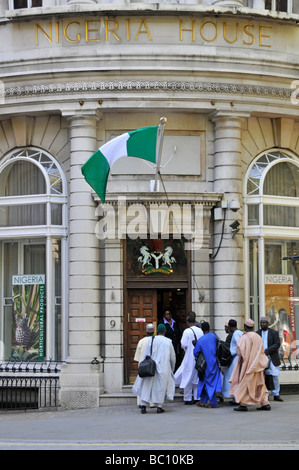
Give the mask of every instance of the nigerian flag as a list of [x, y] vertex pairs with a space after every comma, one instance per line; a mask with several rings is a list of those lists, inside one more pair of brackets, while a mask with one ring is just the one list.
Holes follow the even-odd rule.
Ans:
[[86, 181], [94, 190], [100, 198], [102, 202], [105, 202], [106, 188], [108, 178], [110, 169], [115, 161], [122, 157], [136, 157], [156, 163], [156, 146], [158, 131], [158, 126], [151, 126], [138, 129], [121, 135], [111, 140], [99, 148], [82, 167], [81, 171]]

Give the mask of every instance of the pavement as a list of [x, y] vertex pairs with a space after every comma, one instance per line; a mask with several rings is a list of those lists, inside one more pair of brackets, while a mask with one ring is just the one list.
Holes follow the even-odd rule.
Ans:
[[[257, 411], [255, 406], [250, 406], [247, 412], [235, 412], [227, 400], [219, 408], [213, 409], [201, 408], [195, 405], [187, 406], [182, 402], [168, 402], [164, 403], [165, 413], [157, 414], [156, 409], [148, 409], [147, 414], [141, 414], [136, 404], [132, 405], [61, 411], [0, 411], [0, 450], [101, 450], [102, 459], [115, 459], [104, 463], [115, 465], [123, 462], [115, 460], [134, 455], [139, 456], [144, 465], [150, 455], [154, 460], [159, 454], [160, 464], [175, 464], [180, 462], [162, 460], [167, 458], [184, 459], [181, 463], [186, 464], [187, 455], [195, 459], [199, 450], [299, 450], [299, 395], [282, 395], [284, 402], [275, 402], [270, 397], [271, 411]], [[128, 462], [129, 466], [138, 468], [138, 463]]]

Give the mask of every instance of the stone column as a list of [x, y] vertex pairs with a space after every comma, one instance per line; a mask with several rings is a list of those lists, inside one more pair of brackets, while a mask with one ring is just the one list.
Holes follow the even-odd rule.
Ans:
[[43, 7], [55, 7], [56, 5], [56, 4], [55, 0], [43, 0]]
[[97, 0], [68, 0], [67, 4], [69, 5], [73, 5], [88, 4], [96, 4], [97, 2]]
[[[242, 180], [241, 157], [241, 139], [242, 117], [227, 113], [223, 115], [218, 112], [213, 117], [215, 128], [214, 192], [223, 194], [223, 207], [227, 204], [228, 208], [223, 208], [215, 219], [214, 228], [213, 264], [214, 268], [214, 328], [223, 336], [225, 321], [234, 317], [238, 322], [238, 326], [243, 327], [244, 314], [245, 310], [244, 305], [245, 296], [244, 291], [243, 244], [243, 226], [241, 204], [242, 206]], [[234, 236], [230, 224], [235, 221], [239, 222], [239, 230]], [[221, 246], [217, 254], [217, 249], [221, 243]], [[224, 222], [224, 231], [222, 237], [223, 224]]]
[[253, 0], [253, 8], [256, 9], [265, 9], [265, 0]]
[[97, 148], [97, 126], [99, 119], [95, 111], [90, 111], [90, 114], [82, 115], [78, 114], [69, 116], [67, 112], [63, 112], [64, 116], [68, 117], [70, 133], [70, 161], [69, 184], [69, 257], [68, 264], [69, 268], [68, 331], [68, 357], [65, 366], [62, 371], [61, 384], [61, 402], [63, 408], [83, 408], [99, 406], [99, 396], [102, 391], [102, 362], [100, 356], [100, 282], [99, 242], [95, 234], [95, 227], [97, 222], [96, 211], [96, 206], [91, 193], [91, 189], [82, 176], [81, 167], [94, 152]]
[[244, 4], [243, 0], [212, 0], [212, 5], [223, 6], [228, 6], [226, 7], [235, 6], [244, 6]]

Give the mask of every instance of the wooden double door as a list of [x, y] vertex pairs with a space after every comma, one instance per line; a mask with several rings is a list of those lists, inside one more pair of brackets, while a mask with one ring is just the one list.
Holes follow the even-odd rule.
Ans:
[[146, 324], [152, 323], [157, 327], [158, 322], [162, 320], [164, 311], [167, 307], [172, 313], [173, 317], [176, 321], [180, 331], [182, 332], [186, 326], [186, 317], [188, 305], [188, 294], [187, 289], [127, 289], [124, 336], [124, 349], [125, 355], [124, 359], [125, 373], [125, 382], [128, 384], [133, 384], [137, 375], [138, 364], [134, 359], [136, 348], [139, 340], [146, 336]]

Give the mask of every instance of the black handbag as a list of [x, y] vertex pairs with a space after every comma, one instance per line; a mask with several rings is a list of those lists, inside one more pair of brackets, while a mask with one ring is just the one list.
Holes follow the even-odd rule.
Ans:
[[202, 381], [204, 377], [204, 373], [206, 368], [206, 361], [203, 353], [201, 351], [195, 360], [195, 369], [197, 370], [198, 374], [199, 380]]
[[[146, 356], [144, 360], [140, 362], [138, 369], [138, 373], [139, 377], [143, 378], [148, 377], [152, 377], [155, 375], [156, 369], [156, 365], [155, 361], [151, 358], [151, 356]], [[150, 355], [152, 354], [152, 349], [154, 337], [153, 335], [151, 345]]]

